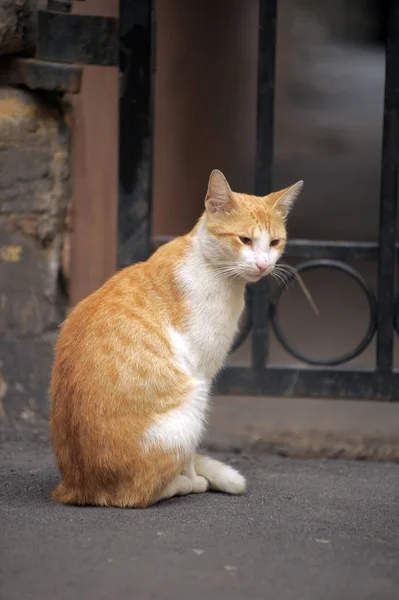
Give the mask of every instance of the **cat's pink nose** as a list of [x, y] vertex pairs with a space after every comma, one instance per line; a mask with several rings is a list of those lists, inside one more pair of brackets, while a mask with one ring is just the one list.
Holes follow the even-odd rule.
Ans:
[[260, 262], [256, 262], [256, 266], [257, 266], [260, 272], [261, 273], [265, 272], [268, 267], [268, 263], [267, 262], [259, 261]]

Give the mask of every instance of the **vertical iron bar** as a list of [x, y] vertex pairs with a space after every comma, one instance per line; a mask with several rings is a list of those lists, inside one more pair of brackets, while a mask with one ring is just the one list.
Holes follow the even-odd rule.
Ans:
[[[257, 147], [256, 158], [255, 191], [256, 195], [265, 195], [271, 191], [272, 181], [273, 149], [274, 92], [275, 80], [276, 30], [277, 0], [259, 0], [259, 48], [258, 81], [257, 118]], [[252, 365], [255, 370], [264, 370], [268, 356], [269, 286], [266, 278], [254, 287], [253, 308]]]
[[155, 57], [155, 0], [120, 0], [120, 64], [121, 80], [120, 103], [120, 127], [119, 140], [120, 152], [119, 173], [118, 266], [122, 267], [147, 259], [150, 253], [150, 247], [152, 192], [152, 161], [154, 65]]
[[396, 255], [397, 187], [399, 120], [398, 116], [399, 102], [399, 0], [390, 0], [389, 15], [386, 49], [385, 87], [381, 177], [380, 214], [379, 233], [378, 299], [377, 367], [377, 369], [391, 372], [393, 365], [394, 306]]

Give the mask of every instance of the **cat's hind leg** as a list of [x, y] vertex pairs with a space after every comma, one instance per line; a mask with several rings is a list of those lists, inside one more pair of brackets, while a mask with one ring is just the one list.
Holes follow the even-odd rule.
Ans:
[[158, 500], [159, 501], [171, 498], [177, 496], [187, 495], [193, 492], [193, 484], [192, 480], [188, 477], [184, 475], [178, 475], [167, 484]]
[[183, 472], [183, 474], [191, 480], [192, 484], [192, 493], [202, 493], [207, 491], [209, 487], [209, 483], [207, 479], [201, 475], [198, 475], [195, 470], [194, 463], [194, 455], [192, 455], [189, 460]]

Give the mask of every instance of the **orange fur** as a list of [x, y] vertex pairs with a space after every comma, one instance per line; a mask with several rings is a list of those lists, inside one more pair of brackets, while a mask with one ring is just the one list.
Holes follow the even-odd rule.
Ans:
[[239, 209], [235, 211], [233, 203], [233, 209], [225, 218], [222, 223], [218, 218], [210, 219], [208, 226], [209, 232], [216, 236], [232, 238], [228, 241], [237, 249], [240, 247], [239, 236], [243, 236], [252, 238], [256, 230], [265, 227], [269, 232], [271, 238], [280, 240], [280, 247], [283, 252], [286, 240], [286, 231], [284, 221], [279, 218], [273, 205], [278, 200], [279, 196], [286, 192], [289, 188], [277, 193], [271, 194], [265, 198], [242, 194], [232, 192], [232, 199]]
[[191, 459], [190, 453], [177, 449], [163, 448], [161, 444], [145, 449], [142, 444], [143, 436], [156, 417], [169, 414], [175, 408], [183, 405], [194, 391], [194, 379], [184, 370], [176, 359], [169, 334], [170, 327], [183, 334], [188, 331], [192, 310], [176, 273], [190, 254], [194, 237], [206, 219], [207, 234], [234, 248], [239, 248], [238, 236], [253, 235], [256, 228], [266, 226], [271, 236], [279, 239], [282, 248], [286, 242], [284, 220], [277, 215], [274, 205], [277, 197], [260, 198], [232, 193], [232, 200], [236, 209], [222, 218], [213, 214], [203, 216], [192, 232], [160, 248], [147, 262], [134, 265], [117, 273], [98, 290], [77, 305], [63, 324], [56, 347], [50, 390], [51, 400], [50, 429], [58, 463], [63, 478], [50, 497], [63, 503], [144, 507], [158, 501], [167, 485], [184, 470]]

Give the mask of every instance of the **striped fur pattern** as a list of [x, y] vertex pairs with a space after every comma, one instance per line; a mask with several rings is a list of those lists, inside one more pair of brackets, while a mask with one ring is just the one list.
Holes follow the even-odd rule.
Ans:
[[145, 507], [172, 496], [203, 492], [211, 488], [233, 494], [244, 493], [246, 485], [244, 477], [231, 467], [197, 453], [205, 428], [212, 381], [222, 367], [236, 335], [240, 316], [244, 308], [245, 285], [271, 273], [285, 246], [286, 236], [285, 219], [303, 183], [263, 197], [234, 193], [221, 173], [215, 170], [211, 175], [205, 201], [205, 211], [192, 231], [163, 246], [146, 261], [118, 272], [99, 289], [76, 306], [62, 325], [56, 348], [50, 389], [51, 401], [50, 427], [52, 439], [62, 479], [51, 494], [52, 499], [68, 504], [131, 507]]

